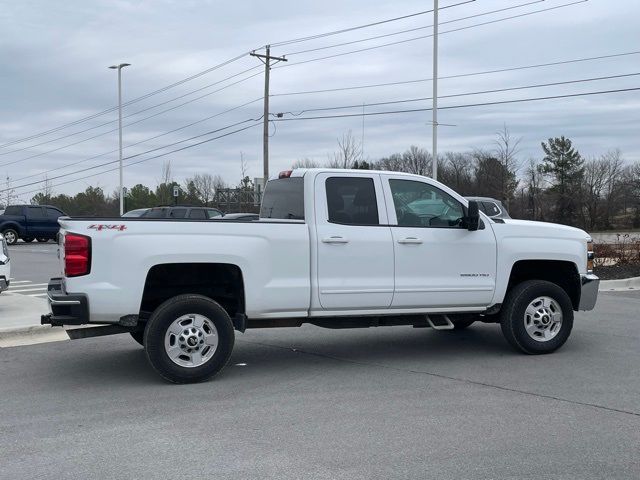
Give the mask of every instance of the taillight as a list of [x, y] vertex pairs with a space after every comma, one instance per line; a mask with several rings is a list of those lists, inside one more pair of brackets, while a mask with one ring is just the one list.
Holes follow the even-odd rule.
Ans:
[[91, 262], [91, 241], [88, 236], [69, 233], [64, 236], [65, 277], [73, 277], [86, 275], [90, 272]]
[[595, 255], [593, 246], [593, 242], [594, 241], [590, 240], [587, 243], [587, 273], [593, 273], [594, 265], [594, 261]]

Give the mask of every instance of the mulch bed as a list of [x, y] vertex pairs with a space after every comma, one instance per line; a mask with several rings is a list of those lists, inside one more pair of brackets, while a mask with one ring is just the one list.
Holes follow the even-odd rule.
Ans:
[[633, 277], [640, 277], [640, 264], [632, 264], [630, 265], [617, 265], [597, 267], [594, 269], [594, 273], [602, 280], [622, 279]]

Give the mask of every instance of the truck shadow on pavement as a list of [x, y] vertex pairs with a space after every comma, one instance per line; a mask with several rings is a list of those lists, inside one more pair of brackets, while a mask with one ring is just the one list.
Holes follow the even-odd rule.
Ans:
[[[382, 327], [375, 329], [349, 330], [326, 330], [311, 326], [273, 331], [257, 330], [237, 334], [235, 348], [228, 365], [216, 379], [226, 382], [257, 377], [277, 377], [281, 372], [294, 371], [304, 376], [320, 367], [325, 375], [345, 368], [346, 363], [395, 368], [419, 368], [440, 367], [459, 361], [474, 363], [492, 361], [503, 362], [506, 357], [523, 357], [505, 342], [497, 325], [478, 325], [463, 331], [436, 332], [429, 329], [415, 329], [408, 327]], [[87, 339], [15, 349], [15, 353], [32, 349], [40, 350], [36, 355], [39, 372], [46, 374], [46, 382], [64, 384], [70, 380], [73, 384], [110, 386], [120, 388], [133, 384], [165, 384], [148, 363], [144, 350], [126, 335], [117, 335], [110, 338]], [[14, 361], [30, 363], [27, 359]], [[13, 361], [4, 364], [9, 368]]]

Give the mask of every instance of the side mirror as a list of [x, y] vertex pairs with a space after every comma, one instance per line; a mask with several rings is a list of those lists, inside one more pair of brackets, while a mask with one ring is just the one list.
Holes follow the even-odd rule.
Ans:
[[478, 230], [480, 218], [479, 213], [479, 206], [477, 201], [470, 200], [468, 204], [466, 216], [464, 220], [468, 230], [470, 231], [474, 231]]

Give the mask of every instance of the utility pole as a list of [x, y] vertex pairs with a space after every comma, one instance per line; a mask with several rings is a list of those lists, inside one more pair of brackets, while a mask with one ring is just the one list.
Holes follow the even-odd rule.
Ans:
[[121, 83], [121, 69], [131, 64], [126, 63], [122, 63], [118, 65], [113, 65], [107, 68], [113, 69], [117, 69], [118, 75], [118, 103], [119, 147], [119, 206], [120, 216], [124, 215], [124, 204], [123, 181], [123, 175], [122, 132], [122, 106]]
[[438, 124], [437, 120], [438, 98], [437, 94], [438, 80], [438, 0], [434, 0], [434, 17], [433, 54], [433, 73], [432, 77], [433, 91], [432, 99], [433, 103], [432, 114], [432, 165], [433, 169], [432, 178], [437, 181], [437, 163], [438, 159], [437, 154], [437, 140]]
[[[287, 61], [286, 57], [272, 57], [270, 54], [270, 45], [266, 45], [266, 54], [259, 54], [252, 51], [250, 55], [258, 58], [265, 66], [264, 106], [263, 121], [263, 178], [264, 184], [263, 188], [265, 187], [269, 177], [269, 93], [270, 71], [271, 65], [272, 65], [281, 61]], [[271, 59], [276, 62], [271, 63]]]

